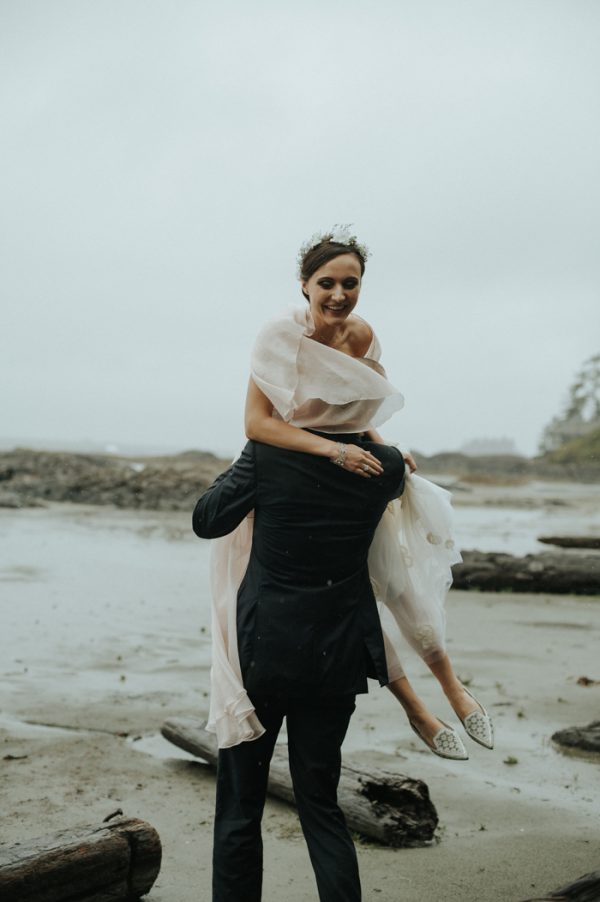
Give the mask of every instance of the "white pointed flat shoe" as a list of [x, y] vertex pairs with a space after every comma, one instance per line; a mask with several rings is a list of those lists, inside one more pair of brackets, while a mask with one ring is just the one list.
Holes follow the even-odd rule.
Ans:
[[459, 760], [467, 760], [469, 756], [463, 743], [460, 737], [455, 730], [439, 718], [438, 719], [445, 726], [434, 735], [431, 743], [427, 742], [420, 732], [409, 718], [409, 723], [412, 729], [427, 747], [435, 754], [446, 759]]
[[472, 739], [484, 747], [492, 750], [494, 746], [494, 730], [492, 721], [484, 707], [466, 687], [463, 687], [465, 691], [476, 703], [481, 708], [470, 713], [461, 721], [466, 732]]

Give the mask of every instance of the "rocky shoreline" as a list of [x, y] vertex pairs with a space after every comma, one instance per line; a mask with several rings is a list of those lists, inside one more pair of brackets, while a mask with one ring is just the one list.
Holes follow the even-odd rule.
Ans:
[[473, 456], [455, 452], [443, 452], [429, 457], [415, 453], [416, 460], [421, 470], [429, 476], [451, 473], [465, 482], [488, 484], [514, 484], [525, 483], [531, 480], [584, 482], [600, 482], [600, 456], [586, 456], [579, 459], [565, 457], [557, 459], [556, 455], [552, 454], [531, 458], [515, 455], [495, 455]]
[[[170, 456], [130, 457], [107, 454], [78, 453], [63, 451], [41, 451], [23, 448], [0, 452], [0, 507], [16, 508], [38, 506], [46, 501], [109, 505], [121, 508], [156, 510], [189, 510], [197, 498], [231, 462], [206, 451], [192, 450]], [[558, 464], [540, 458], [532, 459], [514, 456], [496, 456], [472, 457], [456, 453], [444, 453], [433, 456], [415, 455], [421, 472], [433, 477], [451, 474], [459, 489], [467, 489], [469, 485], [507, 485], [525, 483], [532, 479], [565, 480], [583, 482], [587, 480], [598, 481], [600, 470], [592, 465]]]
[[154, 510], [191, 510], [198, 497], [230, 463], [208, 452], [191, 451], [172, 456], [130, 458], [104, 454], [84, 454], [16, 449], [0, 454], [0, 507], [18, 508], [39, 506], [51, 501], [114, 506], [118, 508]]

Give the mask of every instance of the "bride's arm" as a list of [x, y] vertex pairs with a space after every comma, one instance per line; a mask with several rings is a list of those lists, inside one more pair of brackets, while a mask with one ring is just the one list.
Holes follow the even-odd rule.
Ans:
[[[273, 405], [250, 377], [245, 408], [245, 429], [247, 438], [276, 447], [326, 457], [333, 461], [339, 456], [341, 444], [314, 434], [273, 417]], [[345, 468], [361, 476], [378, 475], [383, 472], [383, 468], [377, 458], [369, 452], [355, 445], [347, 444], [346, 451]], [[364, 466], [370, 467], [370, 472], [363, 470]]]

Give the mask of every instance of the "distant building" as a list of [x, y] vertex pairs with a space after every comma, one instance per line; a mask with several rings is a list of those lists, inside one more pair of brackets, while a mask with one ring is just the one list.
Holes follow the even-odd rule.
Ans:
[[463, 454], [470, 456], [503, 455], [518, 455], [520, 454], [513, 439], [506, 437], [498, 438], [481, 438], [473, 439], [463, 444], [459, 450]]

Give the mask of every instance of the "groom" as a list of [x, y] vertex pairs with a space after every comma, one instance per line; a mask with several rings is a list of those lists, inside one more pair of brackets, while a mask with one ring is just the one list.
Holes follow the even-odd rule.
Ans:
[[374, 532], [388, 502], [403, 492], [405, 460], [396, 448], [364, 441], [360, 435], [344, 435], [344, 442], [359, 444], [376, 456], [384, 467], [383, 474], [366, 479], [331, 464], [330, 460], [249, 441], [240, 457], [204, 494], [193, 511], [193, 531], [202, 538], [215, 538], [229, 533], [254, 509], [253, 543], [248, 567], [238, 593], [237, 622], [239, 654], [244, 685], [266, 732], [258, 739], [219, 751], [213, 858], [213, 902], [260, 902], [262, 883], [262, 851], [261, 824], [271, 757], [284, 716], [287, 723], [289, 764], [297, 807], [322, 902], [358, 902], [361, 897], [356, 852], [337, 800], [342, 745], [358, 693], [367, 692], [367, 676], [377, 677], [382, 685], [388, 682], [382, 632], [366, 563]]

